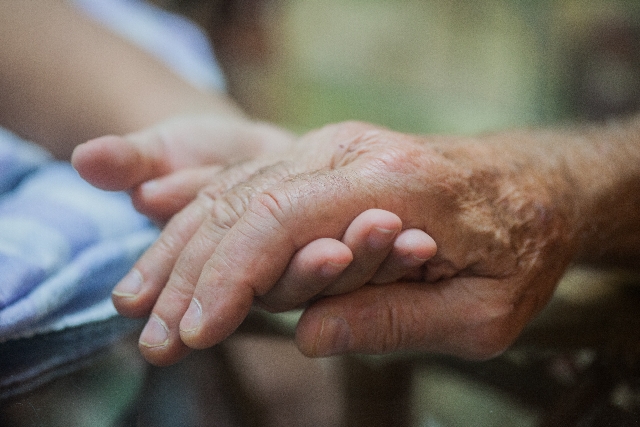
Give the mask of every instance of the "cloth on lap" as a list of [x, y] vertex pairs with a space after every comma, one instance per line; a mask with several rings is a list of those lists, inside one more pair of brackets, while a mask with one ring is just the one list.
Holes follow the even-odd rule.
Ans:
[[84, 182], [68, 163], [49, 161], [42, 151], [3, 130], [0, 134], [0, 165], [11, 165], [0, 170], [0, 188], [6, 189], [0, 195], [0, 275], [2, 282], [0, 289], [0, 341], [33, 335], [110, 317], [116, 314], [110, 300], [110, 290], [157, 236], [159, 232], [148, 219], [134, 210], [127, 195], [123, 193], [101, 191]]

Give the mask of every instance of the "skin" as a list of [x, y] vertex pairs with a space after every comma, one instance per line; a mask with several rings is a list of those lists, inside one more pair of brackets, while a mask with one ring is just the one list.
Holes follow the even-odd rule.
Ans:
[[[569, 263], [580, 261], [636, 266], [640, 252], [640, 123], [636, 120], [572, 130], [513, 131], [468, 138], [405, 135], [362, 123], [345, 123], [326, 127], [305, 136], [276, 162], [265, 168], [260, 159], [223, 171], [169, 222], [158, 242], [142, 257], [121, 286], [137, 281], [138, 292], [117, 292], [113, 302], [124, 315], [152, 315], [140, 339], [141, 352], [154, 364], [170, 364], [180, 359], [191, 348], [204, 348], [221, 342], [242, 322], [255, 300], [277, 311], [308, 302], [296, 331], [297, 346], [307, 356], [323, 356], [348, 352], [377, 353], [410, 350], [444, 353], [472, 359], [485, 359], [503, 352], [548, 301]], [[437, 242], [439, 250], [418, 269], [378, 275], [387, 263], [341, 272], [330, 285], [312, 286], [316, 298], [309, 298], [309, 292], [279, 292], [302, 248], [319, 239], [344, 240], [361, 213], [395, 213], [405, 230], [422, 230]], [[238, 171], [257, 170], [248, 177]]]

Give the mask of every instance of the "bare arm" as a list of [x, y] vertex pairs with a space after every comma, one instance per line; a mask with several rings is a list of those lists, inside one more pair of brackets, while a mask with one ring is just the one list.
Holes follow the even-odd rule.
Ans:
[[59, 158], [69, 158], [74, 146], [89, 139], [108, 134], [125, 134], [151, 125], [172, 116], [206, 112], [228, 115], [241, 115], [240, 110], [223, 94], [202, 92], [189, 85], [149, 55], [90, 20], [62, 0], [3, 1], [0, 17], [0, 41], [0, 124], [48, 148]]

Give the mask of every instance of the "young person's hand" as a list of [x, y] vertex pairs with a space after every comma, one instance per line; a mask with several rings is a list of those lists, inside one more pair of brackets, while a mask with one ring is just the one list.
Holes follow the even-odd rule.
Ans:
[[252, 121], [241, 116], [213, 114], [203, 114], [174, 118], [140, 131], [124, 136], [108, 135], [91, 140], [75, 148], [72, 157], [72, 164], [83, 178], [95, 186], [107, 190], [125, 190], [129, 192], [137, 209], [159, 223], [163, 223], [194, 199], [201, 188], [210, 183], [221, 170], [239, 162], [245, 162], [247, 167], [235, 169], [234, 179], [239, 181], [253, 174], [260, 166], [258, 162], [246, 163], [247, 160], [262, 156], [265, 164], [270, 157], [275, 158], [292, 147], [294, 135], [274, 125]]

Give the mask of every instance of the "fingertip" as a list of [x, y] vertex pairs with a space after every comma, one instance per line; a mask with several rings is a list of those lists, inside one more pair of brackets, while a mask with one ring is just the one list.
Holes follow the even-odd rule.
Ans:
[[140, 352], [146, 361], [155, 366], [160, 367], [164, 367], [172, 365], [178, 362], [187, 356], [192, 350], [192, 349], [180, 343], [180, 345], [174, 348], [156, 347], [149, 347], [149, 346], [139, 342], [138, 347]]
[[378, 209], [368, 209], [357, 216], [351, 223], [346, 230], [342, 240], [348, 246], [353, 249], [366, 245], [368, 251], [380, 251], [390, 249], [394, 240], [402, 228], [402, 221], [397, 215], [389, 211]]
[[[354, 258], [353, 252], [343, 243], [337, 240], [329, 238], [321, 238], [308, 244], [305, 248], [301, 249], [292, 262], [290, 266], [295, 269], [296, 263], [300, 262], [302, 257], [298, 258], [297, 256], [307, 250], [307, 257], [314, 257], [307, 260], [306, 264], [313, 282], [326, 285], [332, 280], [336, 278], [350, 265]], [[315, 291], [319, 292], [320, 288]]]
[[154, 287], [144, 283], [143, 276], [137, 268], [133, 268], [129, 273], [122, 278], [114, 288], [111, 295], [112, 301], [118, 313], [125, 317], [138, 318], [148, 316], [152, 309], [157, 296], [154, 292]]
[[316, 267], [307, 267], [311, 270], [317, 269], [319, 275], [326, 278], [336, 278], [353, 260], [353, 253], [345, 244], [335, 239], [327, 238], [320, 238], [310, 243], [298, 252], [292, 263], [302, 261], [301, 264], [312, 266], [316, 263]]
[[167, 366], [176, 362], [187, 354], [188, 350], [170, 330], [166, 323], [161, 317], [154, 313], [149, 318], [139, 337], [138, 346], [141, 353], [146, 360], [150, 363], [157, 366]]
[[346, 245], [338, 240], [329, 238], [320, 238], [309, 243], [295, 253], [285, 271], [273, 287], [267, 292], [258, 298], [261, 307], [271, 312], [283, 312], [297, 307], [320, 294], [348, 267], [353, 260], [353, 253]]
[[180, 318], [177, 330], [182, 343], [192, 349], [203, 349], [211, 347], [221, 342], [234, 332], [241, 324], [250, 312], [254, 299], [254, 291], [249, 287], [240, 287], [232, 289], [223, 285], [217, 286], [209, 286], [214, 282], [210, 280], [203, 280], [207, 285], [197, 287], [187, 309]]
[[399, 232], [402, 227], [402, 221], [397, 215], [392, 212], [380, 209], [368, 209], [360, 214], [354, 219], [353, 223], [360, 223], [364, 227], [374, 228]]
[[397, 237], [394, 243], [393, 251], [407, 258], [412, 257], [415, 262], [424, 262], [433, 257], [437, 252], [437, 245], [432, 237], [422, 230], [418, 229], [408, 229], [401, 232]]
[[152, 309], [145, 304], [144, 304], [138, 296], [131, 296], [121, 295], [116, 292], [112, 292], [111, 298], [115, 308], [120, 315], [130, 318], [141, 318], [147, 316]]

